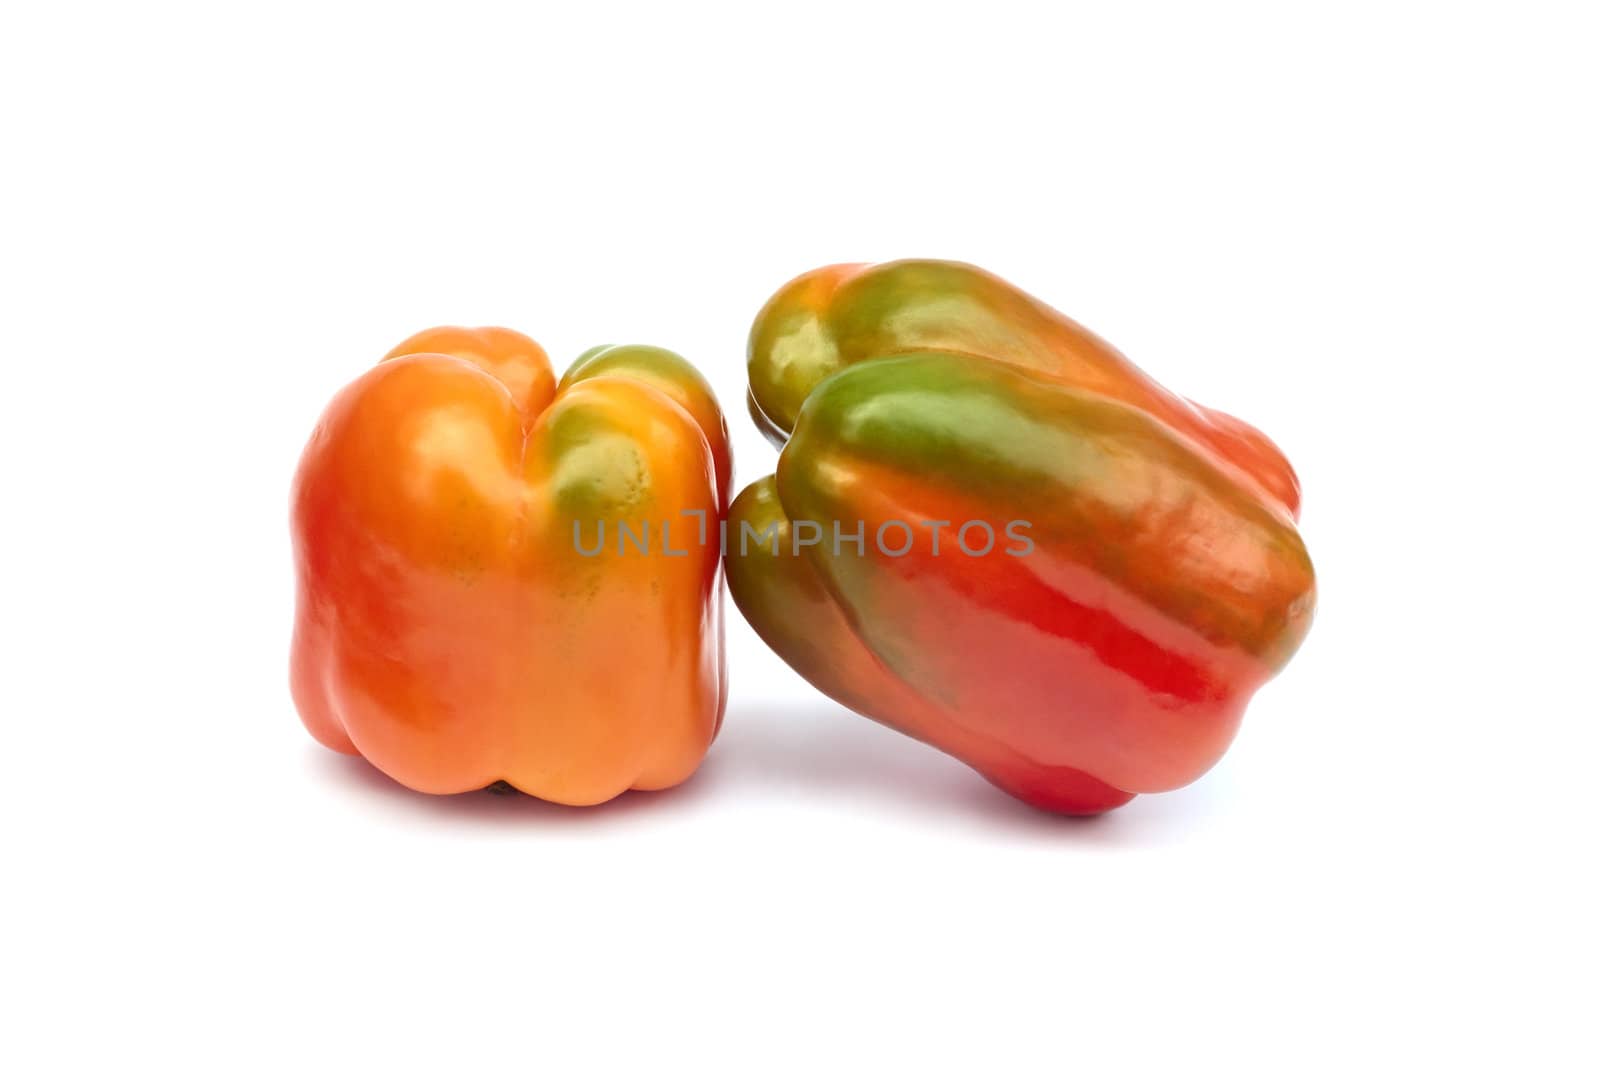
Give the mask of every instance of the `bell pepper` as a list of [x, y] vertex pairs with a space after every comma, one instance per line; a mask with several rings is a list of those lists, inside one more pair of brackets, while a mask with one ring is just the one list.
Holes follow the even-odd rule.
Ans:
[[962, 759], [1001, 788], [1040, 808], [1079, 815], [1107, 811], [1141, 794], [1180, 788], [1211, 768], [1234, 738], [1249, 697], [1295, 653], [1311, 622], [1315, 595], [1312, 565], [1296, 528], [1300, 489], [1291, 466], [1265, 435], [1242, 422], [1174, 396], [1089, 330], [990, 273], [951, 261], [826, 266], [789, 282], [762, 309], [751, 332], [748, 360], [750, 412], [782, 450], [775, 475], [747, 487], [730, 509], [727, 563], [733, 599], [763, 639], [798, 672], [839, 703]]
[[334, 397], [311, 436], [294, 479], [291, 524], [298, 592], [291, 656], [291, 691], [306, 729], [328, 748], [361, 755], [398, 782], [425, 793], [454, 793], [502, 784], [564, 805], [598, 804], [626, 790], [669, 788], [693, 773], [719, 728], [726, 699], [718, 546], [704, 531], [724, 510], [732, 471], [725, 423], [707, 382], [679, 356], [647, 345], [603, 346], [583, 354], [557, 384], [543, 348], [514, 330], [444, 327], [417, 333]]

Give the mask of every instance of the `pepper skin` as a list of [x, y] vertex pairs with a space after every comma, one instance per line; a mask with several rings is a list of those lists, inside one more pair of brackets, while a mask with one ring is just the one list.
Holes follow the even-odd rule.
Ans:
[[[767, 643], [816, 687], [848, 707], [961, 758], [1001, 788], [1042, 809], [1074, 814], [1103, 813], [1142, 793], [1180, 788], [1210, 769], [1233, 740], [1250, 695], [1288, 661], [1310, 626], [1315, 596], [1312, 566], [1295, 525], [1300, 490], [1291, 466], [1259, 430], [1170, 394], [1091, 332], [987, 272], [958, 262], [906, 261], [822, 268], [789, 282], [762, 310], [751, 332], [749, 408], [766, 433], [783, 446], [776, 474], [747, 487], [730, 509], [727, 563], [734, 601]], [[740, 534], [773, 528], [771, 543]]]
[[[541, 346], [513, 330], [443, 327], [414, 335], [332, 399], [305, 448], [294, 483], [291, 522], [298, 591], [290, 683], [301, 718], [315, 739], [342, 753], [359, 754], [410, 789], [443, 795], [505, 782], [523, 792], [572, 806], [597, 804], [628, 790], [669, 788], [692, 775], [720, 726], [726, 695], [717, 539], [698, 535], [722, 514], [732, 473], [726, 426], [706, 381], [678, 355], [648, 346], [601, 346], [582, 355], [558, 385]], [[619, 522], [638, 534], [648, 522], [648, 551], [621, 536]]]

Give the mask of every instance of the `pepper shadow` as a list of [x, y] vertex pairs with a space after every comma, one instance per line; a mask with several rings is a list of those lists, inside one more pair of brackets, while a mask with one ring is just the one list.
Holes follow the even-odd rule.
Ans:
[[822, 699], [812, 702], [743, 704], [731, 709], [722, 733], [696, 780], [704, 780], [718, 799], [727, 794], [781, 794], [821, 805], [841, 806], [866, 819], [880, 813], [900, 821], [924, 821], [1045, 841], [1072, 841], [1114, 847], [1141, 846], [1183, 838], [1217, 813], [1227, 794], [1218, 769], [1187, 788], [1172, 793], [1137, 797], [1123, 808], [1095, 817], [1075, 817], [1040, 811], [1006, 794], [960, 761], [924, 744]]
[[821, 699], [796, 703], [740, 702], [730, 707], [723, 728], [701, 769], [684, 784], [661, 791], [631, 791], [595, 807], [569, 807], [513, 791], [484, 790], [441, 796], [418, 793], [396, 782], [362, 758], [307, 746], [312, 772], [318, 779], [413, 819], [490, 828], [533, 827], [555, 831], [589, 832], [597, 828], [705, 816], [718, 804], [738, 804], [756, 800], [846, 810], [859, 818], [936, 824], [952, 830], [1011, 835], [1021, 840], [1077, 843], [1109, 847], [1139, 847], [1180, 839], [1219, 814], [1228, 793], [1221, 767], [1176, 793], [1137, 797], [1126, 807], [1095, 817], [1071, 817], [1037, 810], [999, 790], [955, 758]]

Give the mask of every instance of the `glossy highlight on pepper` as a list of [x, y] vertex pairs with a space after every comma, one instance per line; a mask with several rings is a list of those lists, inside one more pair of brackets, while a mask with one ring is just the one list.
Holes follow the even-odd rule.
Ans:
[[692, 775], [719, 728], [726, 698], [718, 548], [675, 533], [673, 555], [608, 551], [588, 558], [573, 550], [573, 530], [603, 522], [684, 526], [684, 512], [724, 513], [732, 471], [726, 426], [709, 386], [689, 364], [669, 351], [644, 345], [601, 346], [581, 355], [558, 384], [542, 347], [511, 329], [443, 327], [415, 334], [333, 399], [310, 437], [294, 480], [291, 522], [298, 592], [291, 660], [291, 689], [304, 725], [325, 746], [364, 757], [397, 781], [425, 793], [456, 793], [500, 783], [561, 804], [595, 805], [628, 790], [668, 788]]
[[[1095, 334], [993, 275], [964, 263], [916, 261], [827, 267], [796, 278], [769, 301], [752, 328], [749, 356], [750, 412], [782, 450], [776, 475], [751, 485], [733, 502], [729, 526], [774, 527], [781, 550], [727, 555], [734, 601], [767, 643], [813, 684], [848, 707], [960, 757], [1006, 791], [1044, 809], [1088, 815], [1191, 782], [1214, 764], [1234, 737], [1251, 694], [1286, 663], [1308, 631], [1316, 595], [1312, 566], [1295, 524], [1301, 494], [1292, 467], [1266, 436], [1247, 424], [1171, 394]], [[895, 521], [922, 530], [973, 522], [1026, 521], [1031, 552], [972, 555], [919, 536], [904, 554], [888, 555], [875, 545], [797, 544], [795, 524], [874, 529]]]

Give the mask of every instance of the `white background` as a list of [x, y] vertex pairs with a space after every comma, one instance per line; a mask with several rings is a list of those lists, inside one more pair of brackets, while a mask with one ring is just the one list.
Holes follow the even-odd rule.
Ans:
[[[0, 1057], [9, 1062], [738, 1062], [1595, 1062], [1596, 1038], [1594, 403], [1600, 256], [1597, 35], [1581, 4], [1106, 5], [1096, 13], [985, 3], [536, 8], [14, 4], [0, 14], [0, 454], [3, 458], [4, 1002]], [[742, 410], [744, 333], [765, 296], [798, 271], [826, 263], [916, 255], [977, 261], [1081, 319], [1175, 389], [1256, 422], [1284, 446], [1305, 483], [1304, 533], [1320, 572], [1320, 615], [1300, 656], [1260, 694], [1225, 762], [1195, 786], [1080, 823], [1033, 814], [947, 758], [831, 705], [731, 618], [732, 695], [725, 732], [688, 786], [580, 812], [499, 796], [419, 797], [316, 745], [298, 724], [285, 687], [291, 600], [286, 494], [298, 451], [328, 396], [401, 338], [433, 323], [509, 324], [537, 337], [559, 365], [595, 342], [650, 341], [684, 352], [711, 376], [733, 425], [740, 486], [775, 465]]]

